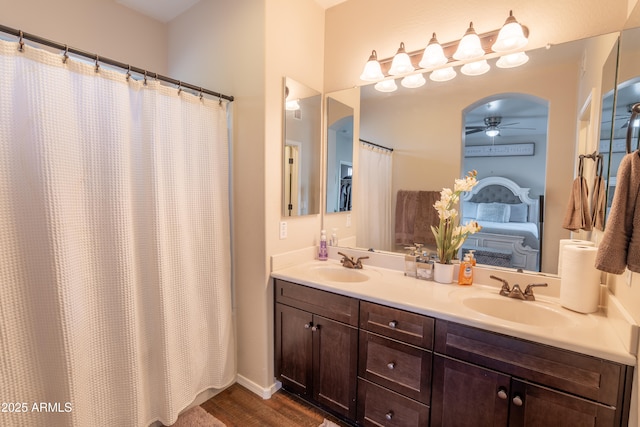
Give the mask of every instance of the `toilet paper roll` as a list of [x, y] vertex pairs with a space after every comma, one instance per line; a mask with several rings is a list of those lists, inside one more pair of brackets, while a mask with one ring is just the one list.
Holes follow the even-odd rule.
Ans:
[[573, 239], [561, 239], [559, 243], [558, 262], [558, 275], [560, 276], [562, 275], [563, 253], [563, 248], [568, 245], [577, 245], [590, 246], [594, 246], [593, 242], [587, 240]]
[[595, 267], [595, 260], [597, 249], [595, 246], [576, 245], [565, 245], [562, 252], [563, 264], [561, 277], [560, 300], [561, 305], [568, 309], [582, 313], [591, 313], [598, 310], [600, 291], [600, 273]]

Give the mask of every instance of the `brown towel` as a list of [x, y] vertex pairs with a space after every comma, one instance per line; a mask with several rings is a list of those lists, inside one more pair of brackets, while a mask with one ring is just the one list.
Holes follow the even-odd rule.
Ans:
[[588, 190], [586, 181], [581, 175], [574, 180], [571, 194], [562, 227], [572, 231], [576, 231], [582, 229], [586, 231], [592, 230], [591, 216], [589, 212], [588, 199]]
[[603, 176], [596, 175], [594, 182], [593, 192], [591, 202], [591, 215], [592, 223], [594, 228], [603, 231], [604, 229], [605, 201], [605, 188]]
[[438, 226], [439, 222], [438, 213], [434, 207], [434, 205], [440, 198], [440, 192], [436, 191], [419, 191], [417, 200], [414, 230], [414, 242], [420, 243], [429, 248], [435, 249], [436, 245], [435, 237], [431, 229], [431, 226]]
[[618, 170], [615, 191], [603, 238], [598, 247], [595, 264], [596, 268], [602, 271], [615, 274], [622, 274], [626, 267], [633, 272], [640, 273], [640, 151], [625, 155], [621, 161]]
[[414, 235], [414, 226], [416, 210], [416, 205], [419, 192], [415, 191], [399, 190], [397, 194], [395, 221], [395, 243], [398, 245], [410, 245], [414, 243], [413, 239]]

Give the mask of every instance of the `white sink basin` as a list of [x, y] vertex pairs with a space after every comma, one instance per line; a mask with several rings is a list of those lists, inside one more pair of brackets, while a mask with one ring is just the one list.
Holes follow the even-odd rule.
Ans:
[[314, 269], [319, 279], [334, 282], [363, 282], [369, 280], [369, 276], [361, 271], [356, 269], [350, 269], [343, 267], [332, 267], [328, 266], [326, 267], [318, 267]]
[[568, 326], [575, 323], [574, 319], [560, 307], [539, 300], [533, 301], [527, 301], [495, 295], [485, 296], [474, 295], [461, 298], [463, 305], [470, 309], [487, 316], [534, 327], [561, 327]]

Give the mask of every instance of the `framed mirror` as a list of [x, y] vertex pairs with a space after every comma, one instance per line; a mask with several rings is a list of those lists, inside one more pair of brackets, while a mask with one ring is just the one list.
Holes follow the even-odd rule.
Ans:
[[320, 92], [290, 78], [284, 77], [283, 104], [284, 129], [283, 134], [283, 216], [287, 217], [316, 214], [320, 214], [321, 138], [322, 131], [321, 124], [322, 111], [321, 106], [322, 100]]
[[354, 149], [353, 145], [354, 131], [354, 109], [332, 97], [327, 97], [327, 136], [326, 191], [326, 212], [330, 213], [351, 211], [353, 200], [353, 155]]

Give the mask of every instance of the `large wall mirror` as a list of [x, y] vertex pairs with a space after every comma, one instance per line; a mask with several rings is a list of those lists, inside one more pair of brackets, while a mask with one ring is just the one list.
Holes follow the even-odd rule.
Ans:
[[320, 213], [320, 185], [321, 121], [322, 114], [321, 107], [321, 93], [286, 76], [284, 80], [283, 103], [284, 115], [283, 168], [283, 216], [296, 216]]
[[[544, 238], [539, 250], [539, 270], [554, 275], [557, 271], [559, 239], [570, 237], [569, 231], [562, 228], [562, 221], [573, 181], [576, 161], [576, 131], [579, 107], [578, 101], [583, 90], [581, 77], [585, 75], [586, 53], [591, 47], [606, 45], [608, 51], [618, 38], [618, 32], [589, 39], [575, 41], [527, 52], [530, 58], [526, 65], [513, 69], [499, 69], [494, 67], [485, 75], [472, 77], [461, 75], [448, 82], [430, 82], [418, 89], [399, 88], [395, 93], [379, 93], [371, 86], [361, 86], [359, 138], [394, 149], [391, 183], [393, 196], [389, 206], [366, 206], [367, 210], [380, 209], [395, 210], [398, 190], [439, 191], [444, 187], [451, 187], [454, 179], [465, 174], [465, 131], [471, 126], [483, 126], [485, 118], [500, 117], [503, 132], [501, 137], [477, 141], [477, 145], [517, 144], [541, 141], [528, 159], [518, 158], [527, 164], [518, 168], [547, 169], [539, 177], [523, 180], [516, 172], [512, 178], [521, 187], [533, 188], [530, 195], [532, 200], [544, 195], [544, 210], [540, 210], [540, 231]], [[472, 119], [481, 123], [466, 122], [465, 112], [515, 95], [534, 100], [545, 110], [530, 117], [525, 114], [511, 118], [508, 108], [493, 116], [486, 111]], [[487, 167], [483, 174], [487, 176], [504, 175], [515, 157], [501, 156], [492, 160], [486, 157], [483, 162], [494, 162], [495, 168]], [[390, 220], [386, 231], [392, 243], [388, 246], [374, 250], [403, 251], [404, 245], [396, 245], [396, 220]], [[535, 128], [535, 133], [521, 134], [505, 130], [510, 127]], [[365, 239], [356, 233], [354, 246], [367, 247], [359, 243]], [[601, 75], [601, 62], [593, 65]], [[531, 118], [539, 122], [534, 126], [528, 124]], [[543, 155], [535, 157], [536, 150]], [[361, 173], [355, 170], [356, 178]]]
[[351, 211], [353, 202], [353, 163], [354, 113], [353, 107], [347, 105], [331, 97], [327, 97], [326, 105], [327, 113], [327, 152], [326, 175], [326, 213]]

